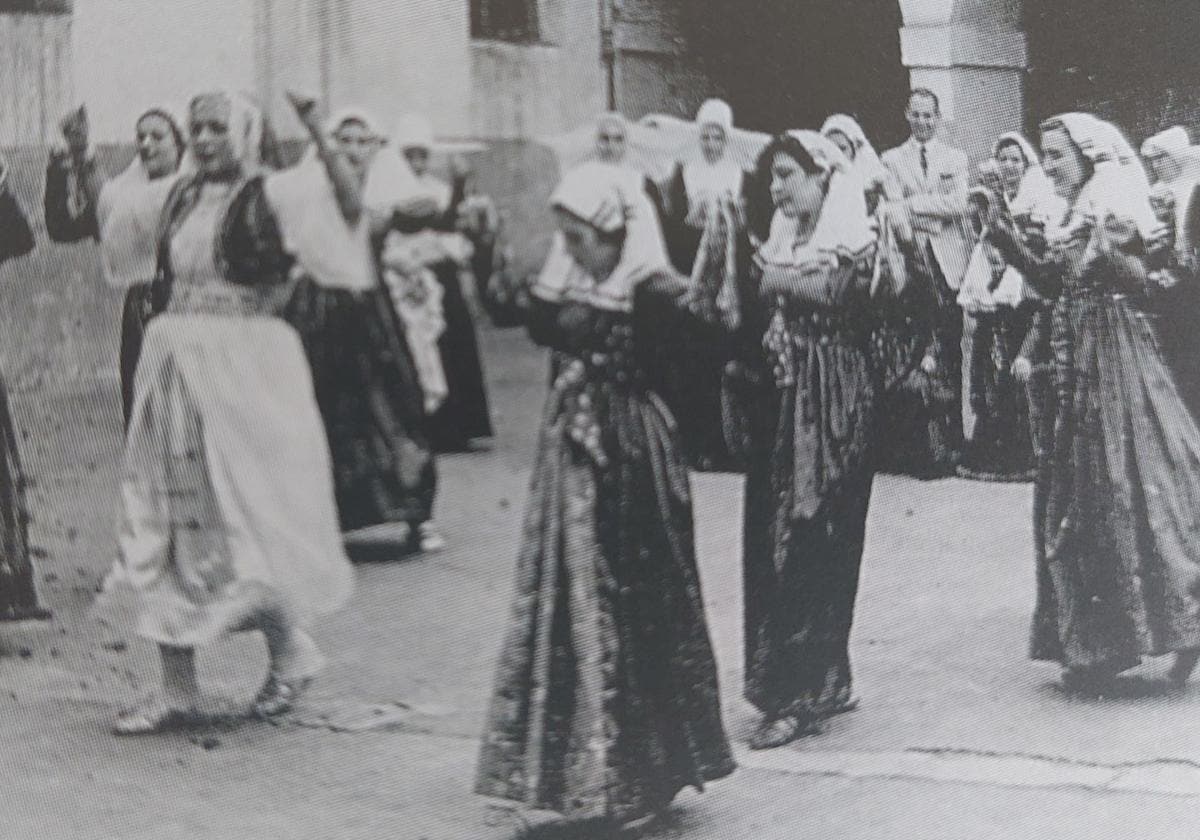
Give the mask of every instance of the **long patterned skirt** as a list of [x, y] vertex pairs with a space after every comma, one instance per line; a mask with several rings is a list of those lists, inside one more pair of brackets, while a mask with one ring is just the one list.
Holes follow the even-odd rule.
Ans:
[[675, 427], [656, 397], [609, 385], [592, 392], [607, 461], [602, 466], [568, 435], [573, 410], [562, 386], [572, 369], [561, 372], [547, 408], [525, 521], [512, 616], [501, 654], [476, 783], [478, 793], [517, 801], [534, 808], [557, 811], [572, 820], [606, 819], [624, 822], [649, 815], [669, 803], [680, 789], [727, 776], [735, 768], [721, 721], [716, 667], [705, 621], [694, 550], [687, 466], [680, 455]]
[[47, 613], [39, 608], [34, 582], [34, 571], [28, 545], [28, 516], [25, 499], [24, 480], [17, 445], [17, 438], [9, 407], [7, 392], [0, 381], [0, 620], [12, 620], [46, 617]]
[[1040, 523], [1044, 548], [1033, 648], [1035, 658], [1051, 659], [1073, 669], [1098, 669], [1111, 673], [1137, 665], [1141, 657], [1200, 647], [1200, 432], [1162, 356], [1153, 320], [1126, 299], [1086, 292], [1057, 302], [1053, 322], [1055, 419], [1051, 455], [1045, 476], [1045, 517]]
[[436, 487], [435, 465], [428, 440], [422, 390], [398, 318], [385, 291], [381, 289], [361, 292], [323, 288], [306, 279], [299, 284], [285, 312], [286, 319], [297, 329], [304, 345], [332, 455], [340, 521], [344, 531], [392, 522], [422, 523], [431, 517]]

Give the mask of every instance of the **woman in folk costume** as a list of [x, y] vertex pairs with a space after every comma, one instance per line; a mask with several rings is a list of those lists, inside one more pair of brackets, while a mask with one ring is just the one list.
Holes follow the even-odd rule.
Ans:
[[[353, 576], [340, 537], [329, 450], [302, 344], [296, 332], [278, 316], [295, 263], [280, 232], [279, 207], [273, 205], [260, 168], [261, 113], [249, 100], [236, 93], [204, 93], [191, 100], [189, 126], [196, 173], [180, 182], [167, 200], [161, 226], [158, 271], [153, 296], [158, 313], [149, 322], [135, 381], [135, 396], [124, 450], [119, 580], [131, 585], [139, 600], [138, 632], [160, 646], [163, 691], [120, 716], [118, 734], [148, 734], [192, 719], [203, 707], [195, 670], [194, 649], [229, 632], [258, 628], [266, 635], [270, 673], [254, 701], [254, 712], [265, 717], [285, 712], [322, 665], [322, 658], [307, 629], [317, 617], [340, 607], [350, 595]], [[346, 221], [352, 225], [358, 212], [354, 180], [341, 171], [333, 178]], [[310, 111], [301, 109], [326, 165], [333, 169], [345, 163], [328, 150]], [[318, 191], [288, 197], [308, 203], [324, 200]]]
[[[0, 380], [0, 621], [48, 617], [48, 613], [39, 607], [34, 578], [34, 570], [28, 542], [28, 513], [25, 494], [26, 483], [18, 448], [18, 438], [9, 407], [8, 393], [4, 383]], [[0, 155], [0, 266], [33, 250], [34, 242], [32, 231], [19, 202], [9, 189], [10, 166]]]
[[1055, 419], [1044, 516], [1034, 525], [1042, 530], [1032, 657], [1061, 663], [1066, 688], [1104, 692], [1113, 677], [1148, 656], [1176, 652], [1170, 680], [1181, 686], [1200, 657], [1200, 472], [1200, 432], [1160, 354], [1154, 322], [1144, 309], [1165, 273], [1150, 268], [1166, 258], [1166, 234], [1152, 213], [1146, 176], [1117, 129], [1089, 114], [1067, 113], [1041, 124], [1044, 167], [1069, 209], [1042, 234], [1000, 219], [989, 227], [989, 238], [1038, 292], [1054, 300], [1051, 331]]
[[[382, 281], [373, 255], [369, 214], [360, 210], [352, 224], [345, 216], [334, 184], [315, 144], [296, 167], [265, 177], [264, 186], [299, 281], [283, 314], [301, 336], [313, 376], [313, 383], [332, 454], [341, 528], [346, 531], [404, 523], [407, 548], [416, 550], [440, 541], [430, 522], [435, 489], [435, 464], [427, 436], [424, 395], [403, 328]], [[325, 142], [344, 163], [357, 188], [364, 191], [381, 136], [373, 119], [358, 108], [338, 111], [325, 125]]]
[[[461, 275], [472, 267], [469, 250], [437, 262], [434, 272], [443, 292], [442, 304], [446, 327], [438, 342], [448, 390], [447, 396], [430, 420], [431, 441], [436, 452], [469, 451], [472, 440], [493, 437], [493, 431], [476, 328], [466, 296]], [[401, 155], [415, 178], [418, 195], [401, 207], [393, 207], [389, 216], [391, 228], [409, 234], [425, 231], [452, 232], [457, 231], [466, 193], [466, 174], [456, 166], [452, 186], [429, 172], [430, 159], [435, 143], [430, 122], [420, 115], [408, 115], [401, 120], [392, 139], [392, 154]]]
[[818, 729], [821, 719], [855, 708], [848, 649], [874, 471], [873, 448], [880, 363], [874, 336], [878, 310], [872, 299], [890, 289], [890, 278], [875, 277], [876, 237], [867, 214], [863, 189], [848, 160], [832, 141], [813, 131], [793, 131], [776, 138], [760, 157], [760, 174], [769, 185], [776, 210], [770, 237], [755, 256], [760, 322], [766, 322], [763, 340], [766, 388], [760, 399], [746, 489], [743, 556], [745, 611], [745, 695], [763, 715], [749, 746], [756, 749], [777, 747]]
[[[1012, 366], [1039, 311], [1047, 306], [1024, 280], [1019, 271], [1007, 265], [999, 252], [982, 237], [975, 247], [956, 301], [976, 324], [971, 343], [971, 354], [964, 360], [969, 372], [967, 398], [975, 421], [965, 432], [963, 461], [958, 468], [959, 475], [986, 480], [1023, 480], [1029, 476], [1034, 452], [1030, 435], [1029, 407], [1024, 387], [1013, 375]], [[993, 215], [1002, 214], [1026, 224], [1044, 224], [1063, 215], [1065, 204], [1056, 194], [1031, 144], [1018, 133], [1005, 133], [994, 143], [992, 157], [981, 168], [984, 184], [973, 192], [972, 200], [977, 210], [981, 232]]]
[[694, 550], [689, 480], [673, 420], [654, 390], [653, 373], [657, 342], [674, 330], [692, 328], [686, 283], [670, 268], [650, 201], [609, 166], [592, 163], [569, 171], [551, 198], [560, 229], [535, 287], [530, 331], [536, 342], [551, 347], [559, 361], [544, 417], [523, 534], [510, 627], [502, 649], [476, 783], [478, 793], [561, 813], [567, 823], [595, 823], [597, 831], [648, 819], [667, 807], [681, 789], [721, 778], [735, 769], [721, 720], [716, 667], [706, 625]]
[[878, 154], [858, 122], [846, 114], [833, 114], [825, 120], [820, 133], [835, 143], [851, 163], [853, 171], [863, 184], [869, 214], [874, 214], [880, 200], [886, 196], [890, 190], [895, 191], [895, 186], [889, 184], [887, 170], [883, 167]]
[[[676, 165], [669, 185], [663, 227], [668, 250], [676, 270], [692, 279], [698, 305], [708, 310], [706, 317], [720, 320], [731, 334], [737, 334], [741, 323], [741, 307], [738, 283], [747, 276], [750, 252], [744, 211], [745, 191], [748, 180], [732, 149], [734, 128], [732, 109], [722, 100], [710, 99], [699, 108], [695, 124], [700, 133], [690, 157]], [[730, 436], [732, 419], [725, 378], [732, 353], [728, 339], [702, 342], [689, 341], [669, 352], [674, 371], [666, 398], [680, 420], [681, 432], [694, 468], [702, 470], [740, 470], [742, 466]]]
[[[55, 242], [72, 242], [91, 237], [99, 240], [104, 281], [112, 288], [124, 293], [120, 342], [119, 365], [124, 419], [128, 422], [133, 396], [133, 381], [149, 307], [149, 289], [155, 273], [158, 223], [165, 201], [179, 177], [190, 169], [184, 161], [185, 139], [177, 121], [167, 109], [156, 107], [141, 113], [135, 124], [136, 152], [132, 163], [117, 177], [104, 181], [90, 154], [77, 157], [61, 152], [53, 156], [47, 175], [44, 203], [48, 233]], [[67, 139], [83, 137], [75, 142], [86, 144], [86, 120], [76, 125], [68, 120]]]
[[1170, 230], [1172, 247], [1180, 267], [1174, 273], [1175, 284], [1161, 295], [1155, 310], [1160, 314], [1160, 330], [1165, 352], [1193, 414], [1200, 416], [1200, 347], [1195, 326], [1195, 315], [1200, 305], [1200, 263], [1197, 256], [1200, 245], [1200, 202], [1195, 195], [1200, 188], [1200, 149], [1191, 145], [1187, 130], [1180, 126], [1175, 126], [1149, 138], [1142, 144], [1142, 155], [1157, 178], [1151, 197], [1158, 217]]
[[688, 159], [677, 164], [668, 188], [667, 205], [668, 216], [664, 224], [664, 233], [672, 262], [680, 273], [691, 276], [709, 214], [729, 200], [741, 201], [745, 187], [745, 175], [731, 152], [730, 141], [734, 127], [732, 110], [728, 104], [718, 99], [709, 99], [703, 103], [697, 113], [695, 123], [699, 130], [698, 146]]

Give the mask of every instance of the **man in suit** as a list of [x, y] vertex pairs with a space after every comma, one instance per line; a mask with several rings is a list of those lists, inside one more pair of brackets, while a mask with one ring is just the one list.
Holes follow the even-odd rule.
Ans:
[[922, 370], [954, 391], [961, 413], [953, 408], [945, 419], [941, 440], [931, 442], [931, 449], [944, 451], [954, 460], [964, 431], [969, 438], [975, 421], [969, 400], [960, 397], [969, 393], [968, 372], [962, 361], [970, 358], [973, 323], [963, 314], [955, 301], [971, 255], [973, 241], [968, 218], [968, 159], [964, 153], [937, 138], [941, 117], [939, 98], [927, 88], [915, 88], [910, 95], [906, 113], [912, 136], [902, 145], [885, 152], [881, 158], [889, 178], [888, 192], [893, 198], [890, 208], [900, 236], [913, 239], [917, 252], [926, 259], [936, 287], [937, 307], [933, 340], [922, 364]]

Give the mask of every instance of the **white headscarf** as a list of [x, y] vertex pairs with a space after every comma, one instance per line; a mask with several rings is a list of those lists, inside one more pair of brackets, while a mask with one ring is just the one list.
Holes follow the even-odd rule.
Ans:
[[773, 216], [768, 240], [759, 250], [755, 259], [761, 265], [799, 265], [818, 260], [837, 262], [841, 258], [856, 259], [877, 240], [867, 212], [865, 197], [860, 180], [852, 171], [851, 163], [833, 142], [819, 133], [806, 130], [794, 130], [785, 135], [798, 141], [820, 169], [829, 175], [827, 192], [812, 235], [806, 243], [797, 245], [798, 221], [777, 210]]
[[1016, 143], [1026, 161], [1026, 168], [1014, 196], [1007, 201], [1009, 211], [1014, 215], [1030, 215], [1046, 220], [1056, 221], [1061, 218], [1066, 209], [1064, 200], [1055, 193], [1053, 184], [1042, 168], [1038, 154], [1028, 140], [1018, 132], [1009, 132], [1001, 135], [993, 146], [992, 153], [993, 159], [998, 159], [1001, 147], [1008, 143]]
[[721, 128], [726, 140], [725, 150], [721, 158], [714, 162], [709, 162], [698, 148], [691, 157], [683, 163], [682, 172], [685, 187], [690, 205], [695, 206], [729, 195], [738, 196], [742, 189], [743, 172], [729, 153], [730, 144], [733, 139], [733, 112], [728, 104], [718, 99], [709, 99], [702, 104], [696, 115], [696, 126], [702, 130], [708, 125]]
[[[180, 177], [190, 174], [192, 167], [185, 143], [179, 150], [180, 160], [175, 172], [151, 180], [138, 153], [121, 174], [106, 182], [101, 189], [97, 203], [97, 220], [99, 225], [101, 262], [105, 281], [111, 288], [126, 289], [153, 279], [156, 269], [159, 224], [166, 198]], [[170, 109], [157, 107], [145, 111], [136, 122], [155, 114], [168, 120], [179, 138], [183, 139], [181, 124]]]
[[843, 114], [834, 114], [827, 118], [822, 126], [820, 133], [828, 139], [831, 132], [841, 133], [848, 139], [855, 150], [855, 157], [850, 163], [852, 171], [857, 174], [866, 189], [871, 189], [874, 185], [883, 183], [886, 172], [876, 151], [858, 122], [850, 116]]
[[[295, 167], [266, 176], [264, 183], [265, 192], [279, 225], [285, 249], [294, 257], [301, 268], [314, 282], [323, 287], [362, 291], [375, 287], [376, 279], [369, 239], [369, 221], [365, 214], [355, 225], [349, 224], [343, 216], [327, 171], [313, 145]], [[347, 121], [361, 122], [370, 134], [378, 136], [376, 123], [365, 110], [346, 107], [334, 114], [325, 124], [325, 132], [331, 143], [335, 134]]]
[[403, 157], [403, 152], [407, 149], [422, 149], [431, 155], [436, 143], [432, 123], [423, 114], [409, 113], [401, 117], [392, 135], [391, 142], [396, 154], [419, 186], [417, 195], [426, 196], [434, 200], [439, 210], [443, 212], [448, 209], [452, 195], [452, 189], [450, 185], [429, 173], [419, 176], [413, 173]]
[[1200, 149], [1191, 145], [1187, 130], [1181, 126], [1174, 126], [1147, 139], [1142, 146], [1142, 154], [1146, 157], [1169, 156], [1182, 167], [1176, 178], [1160, 180], [1160, 185], [1168, 190], [1173, 201], [1176, 230], [1176, 242], [1179, 247], [1189, 250], [1193, 247], [1190, 242], [1185, 242], [1187, 221], [1194, 192], [1200, 181]]
[[1061, 123], [1072, 141], [1093, 165], [1095, 173], [1084, 186], [1070, 211], [1071, 217], [1089, 217], [1097, 223], [1103, 223], [1111, 216], [1119, 223], [1133, 225], [1143, 238], [1150, 238], [1160, 227], [1149, 200], [1150, 188], [1147, 176], [1131, 146], [1117, 127], [1088, 113], [1068, 112], [1057, 116], [1048, 121]]
[[613, 311], [631, 311], [636, 286], [656, 273], [671, 271], [670, 265], [653, 205], [641, 189], [629, 191], [627, 178], [618, 167], [598, 162], [581, 164], [565, 175], [551, 197], [551, 206], [569, 212], [605, 234], [625, 230], [625, 236], [618, 264], [608, 279], [598, 282], [590, 276], [569, 256], [561, 232], [556, 232], [549, 254], [532, 291], [537, 297], [550, 302], [574, 301]]

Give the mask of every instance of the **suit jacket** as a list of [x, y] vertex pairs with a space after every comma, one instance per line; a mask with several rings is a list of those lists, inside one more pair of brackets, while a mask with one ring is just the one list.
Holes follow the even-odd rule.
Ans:
[[960, 288], [970, 257], [973, 240], [967, 216], [969, 171], [967, 157], [963, 152], [935, 138], [926, 144], [928, 175], [923, 174], [920, 158], [920, 143], [911, 138], [900, 146], [885, 152], [881, 159], [893, 182], [893, 189], [899, 191], [908, 209], [919, 244], [928, 241], [948, 285], [955, 291]]

